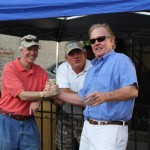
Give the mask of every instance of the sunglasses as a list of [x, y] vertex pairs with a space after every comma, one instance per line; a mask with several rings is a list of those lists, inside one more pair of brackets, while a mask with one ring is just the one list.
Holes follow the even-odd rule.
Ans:
[[27, 42], [33, 42], [31, 41], [38, 42], [39, 42], [39, 39], [37, 38], [33, 38], [29, 39], [25, 38], [23, 40]]
[[90, 39], [90, 43], [93, 44], [95, 44], [96, 40], [99, 42], [102, 42], [106, 40], [104, 39], [111, 37], [109, 36], [101, 36], [95, 39]]

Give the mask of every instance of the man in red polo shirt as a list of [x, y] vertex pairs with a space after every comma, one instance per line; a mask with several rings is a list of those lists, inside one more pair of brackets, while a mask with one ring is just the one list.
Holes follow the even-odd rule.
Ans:
[[45, 71], [39, 66], [34, 63], [34, 62], [38, 56], [38, 49], [40, 48], [39, 41], [37, 37], [32, 35], [26, 35], [21, 40], [21, 46], [19, 47], [21, 54], [21, 58], [17, 58], [17, 59], [5, 65], [3, 70], [2, 77], [1, 97], [0, 102], [0, 150], [31, 150], [31, 149], [35, 150], [39, 150], [40, 148], [39, 132], [34, 118], [32, 115], [38, 109], [40, 101], [45, 98], [59, 94], [59, 90], [57, 85], [53, 85], [47, 84], [48, 80], [48, 77]]

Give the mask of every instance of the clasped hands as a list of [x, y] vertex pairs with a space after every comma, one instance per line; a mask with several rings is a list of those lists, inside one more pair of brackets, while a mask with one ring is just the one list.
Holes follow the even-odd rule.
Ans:
[[[46, 99], [47, 97], [47, 99], [52, 96], [54, 97], [55, 96], [59, 94], [60, 94], [61, 91], [60, 90], [58, 85], [54, 84], [53, 84], [49, 81], [47, 81], [45, 85], [45, 87], [43, 91], [42, 90], [43, 96], [43, 98]], [[38, 110], [40, 106], [40, 101], [35, 101], [30, 104], [29, 113], [31, 115], [35, 114]]]
[[85, 105], [95, 106], [103, 103], [106, 101], [108, 96], [107, 93], [95, 92], [92, 93], [87, 95], [84, 102]]
[[60, 90], [58, 85], [50, 82], [51, 81], [47, 81], [45, 85], [45, 87], [43, 91], [43, 94], [45, 98], [58, 95], [58, 93], [59, 95], [61, 91]]
[[58, 99], [57, 96], [60, 94], [61, 90], [60, 91], [59, 86], [54, 83], [53, 83], [49, 81], [48, 81], [45, 86], [44, 92], [45, 91], [50, 91], [50, 89], [53, 97], [53, 101], [52, 99], [53, 104], [57, 104], [62, 105], [64, 102]]

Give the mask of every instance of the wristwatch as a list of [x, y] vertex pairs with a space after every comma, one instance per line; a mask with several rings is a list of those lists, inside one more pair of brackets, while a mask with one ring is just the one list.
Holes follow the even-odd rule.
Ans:
[[44, 98], [44, 96], [43, 92], [40, 92], [40, 97], [43, 98]]

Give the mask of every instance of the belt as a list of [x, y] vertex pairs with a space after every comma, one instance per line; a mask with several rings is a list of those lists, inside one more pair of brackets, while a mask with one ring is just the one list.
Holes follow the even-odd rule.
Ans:
[[12, 114], [4, 111], [0, 109], [0, 114], [1, 114], [8, 117], [12, 118], [16, 120], [22, 121], [32, 118], [34, 116], [30, 116], [16, 115]]
[[87, 120], [90, 124], [97, 125], [128, 125], [128, 122], [122, 121], [98, 121], [91, 119], [87, 119]]

